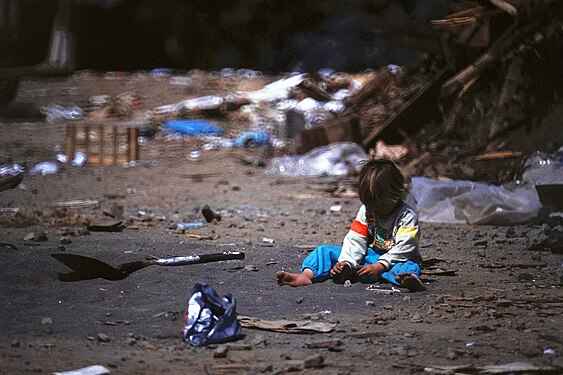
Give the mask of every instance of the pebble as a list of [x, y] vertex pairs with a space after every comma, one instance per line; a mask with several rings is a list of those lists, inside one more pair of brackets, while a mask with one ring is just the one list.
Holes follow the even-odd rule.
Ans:
[[512, 305], [512, 301], [505, 299], [498, 299], [496, 303], [497, 307], [508, 307]]
[[72, 243], [72, 239], [69, 237], [61, 237], [59, 241], [59, 244], [62, 245], [67, 245]]
[[301, 360], [290, 360], [287, 362], [287, 366], [286, 371], [290, 372], [293, 371], [302, 371], [305, 367], [305, 361]]
[[319, 368], [323, 366], [324, 358], [322, 355], [318, 354], [307, 357], [304, 361], [304, 367], [307, 368]]
[[43, 242], [48, 240], [48, 239], [47, 235], [43, 232], [31, 232], [29, 233], [22, 239], [26, 242]]
[[273, 367], [270, 363], [262, 362], [258, 364], [258, 368], [260, 372], [268, 372], [272, 371]]
[[216, 358], [226, 358], [228, 353], [229, 349], [228, 347], [224, 345], [221, 345], [217, 347], [213, 353], [213, 357]]
[[103, 333], [99, 333], [97, 336], [97, 340], [100, 342], [110, 342], [111, 340], [109, 336]]

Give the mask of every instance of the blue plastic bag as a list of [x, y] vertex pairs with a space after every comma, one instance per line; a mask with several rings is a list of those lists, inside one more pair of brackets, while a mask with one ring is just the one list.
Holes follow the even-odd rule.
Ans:
[[235, 340], [242, 337], [241, 330], [243, 329], [237, 319], [236, 312], [236, 300], [231, 294], [227, 294], [223, 297], [219, 296], [213, 288], [205, 282], [195, 284], [193, 291], [188, 301], [188, 307], [185, 316], [186, 323], [183, 329], [183, 341], [194, 346], [203, 346], [211, 344]]
[[164, 122], [163, 127], [167, 130], [184, 134], [189, 135], [216, 134], [220, 134], [224, 131], [222, 129], [211, 123], [203, 120], [196, 120], [177, 119]]

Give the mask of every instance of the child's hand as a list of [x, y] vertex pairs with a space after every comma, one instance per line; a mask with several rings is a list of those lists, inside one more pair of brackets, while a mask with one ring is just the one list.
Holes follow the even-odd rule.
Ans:
[[333, 268], [330, 271], [331, 276], [335, 277], [334, 276], [339, 274], [343, 272], [346, 267], [348, 267], [349, 269], [350, 265], [346, 262], [342, 261], [341, 262], [337, 262]]
[[358, 270], [357, 274], [360, 276], [367, 277], [371, 278], [379, 276], [381, 273], [385, 271], [385, 267], [380, 263], [374, 263], [376, 264], [371, 264], [364, 266]]

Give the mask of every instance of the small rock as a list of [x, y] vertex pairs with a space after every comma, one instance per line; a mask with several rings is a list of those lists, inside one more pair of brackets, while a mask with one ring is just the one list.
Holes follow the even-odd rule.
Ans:
[[479, 241], [474, 241], [473, 245], [476, 246], [487, 247], [488, 243], [488, 241], [486, 240], [477, 240]]
[[77, 235], [82, 236], [87, 236], [91, 234], [89, 230], [85, 228], [80, 228], [79, 230], [78, 228]]
[[260, 335], [258, 336], [257, 336], [251, 341], [251, 345], [254, 347], [263, 347], [267, 346], [267, 341], [265, 337]]
[[324, 358], [322, 355], [318, 354], [307, 357], [304, 361], [304, 367], [307, 368], [319, 368], [323, 366]]
[[352, 285], [351, 281], [349, 280], [345, 280], [344, 284], [342, 285], [345, 287], [351, 287]]
[[207, 205], [205, 205], [201, 210], [201, 212], [204, 217], [208, 223], [210, 223], [214, 221], [219, 221], [222, 219], [221, 215], [217, 213], [213, 210]]
[[70, 237], [61, 237], [59, 241], [59, 244], [62, 245], [67, 245], [72, 243], [72, 241]]
[[259, 362], [258, 368], [260, 372], [268, 372], [272, 371], [273, 367], [271, 364], [265, 362], [261, 362], [260, 364]]
[[305, 362], [302, 360], [290, 360], [287, 362], [287, 366], [286, 371], [290, 372], [293, 371], [302, 371], [305, 367]]
[[498, 299], [496, 303], [497, 307], [508, 307], [512, 305], [512, 301], [505, 299]]
[[43, 242], [48, 240], [47, 235], [43, 232], [31, 232], [29, 233], [22, 239], [26, 242]]
[[491, 326], [485, 325], [478, 325], [480, 326], [476, 326], [475, 329], [476, 331], [485, 332], [490, 332], [495, 330], [496, 329], [489, 327]]
[[97, 340], [100, 342], [110, 342], [110, 340], [111, 340], [109, 336], [103, 333], [99, 333], [97, 336]]
[[52, 318], [48, 317], [42, 317], [41, 322], [41, 323], [43, 326], [52, 325], [53, 323]]
[[259, 270], [257, 266], [255, 265], [246, 265], [243, 269], [247, 271], [251, 271], [256, 272]]
[[155, 344], [147, 340], [141, 340], [137, 343], [137, 347], [141, 349], [150, 350], [157, 350], [158, 348], [159, 347]]
[[224, 345], [221, 345], [217, 347], [213, 353], [213, 357], [216, 358], [226, 358], [228, 353], [229, 349], [228, 347]]
[[11, 343], [11, 347], [14, 348], [20, 348], [21, 346], [21, 345], [20, 341], [16, 340], [13, 340]]
[[301, 297], [297, 299], [296, 303], [299, 304], [303, 303], [304, 299], [305, 298]]
[[526, 282], [533, 281], [534, 279], [533, 275], [532, 275], [528, 273], [522, 273], [518, 275], [518, 280], [521, 282]]

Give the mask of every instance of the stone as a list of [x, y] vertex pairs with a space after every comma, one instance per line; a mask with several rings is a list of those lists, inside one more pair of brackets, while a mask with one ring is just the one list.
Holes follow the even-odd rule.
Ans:
[[319, 368], [323, 366], [324, 358], [321, 354], [316, 354], [305, 358], [304, 363], [305, 368]]
[[111, 340], [109, 336], [103, 333], [99, 333], [97, 336], [97, 340], [100, 342], [110, 342]]
[[217, 347], [213, 353], [213, 357], [216, 358], [226, 358], [228, 353], [229, 349], [228, 347], [224, 345], [221, 345]]
[[302, 360], [288, 360], [287, 363], [286, 371], [290, 372], [295, 371], [302, 371], [305, 367], [305, 362]]

